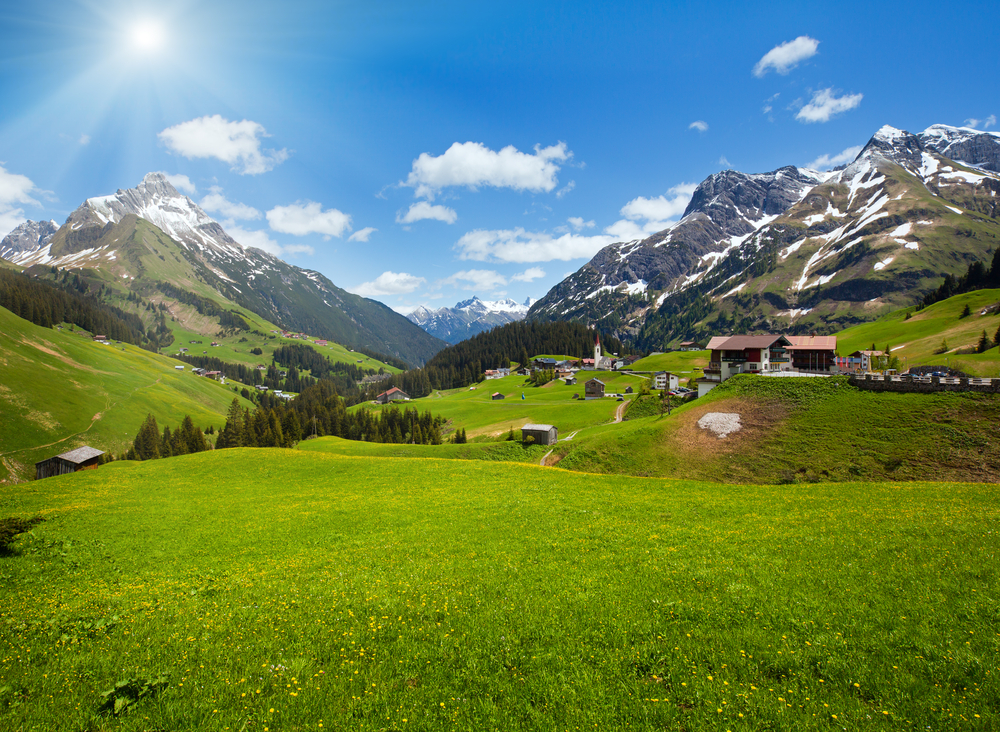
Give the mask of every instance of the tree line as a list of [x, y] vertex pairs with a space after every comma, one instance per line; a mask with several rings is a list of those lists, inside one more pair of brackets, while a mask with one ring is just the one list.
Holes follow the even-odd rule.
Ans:
[[71, 279], [65, 279], [61, 286], [4, 269], [0, 269], [0, 305], [19, 317], [42, 327], [50, 328], [60, 323], [69, 323], [92, 333], [105, 335], [109, 338], [131, 344], [145, 347], [149, 344], [144, 323], [137, 315], [100, 301], [95, 295], [89, 293], [84, 282], [76, 275]]
[[965, 274], [956, 278], [950, 274], [946, 274], [942, 283], [937, 290], [927, 293], [917, 307], [918, 311], [935, 303], [949, 298], [953, 296], [981, 289], [1000, 288], [1000, 246], [994, 252], [991, 265], [988, 269], [982, 261], [975, 261], [970, 264]]

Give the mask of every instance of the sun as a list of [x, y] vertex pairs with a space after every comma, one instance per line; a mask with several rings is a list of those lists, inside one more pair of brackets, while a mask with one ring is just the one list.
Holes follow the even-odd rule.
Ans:
[[131, 28], [129, 34], [132, 47], [142, 53], [149, 54], [156, 53], [164, 47], [167, 39], [165, 29], [158, 21], [142, 21]]

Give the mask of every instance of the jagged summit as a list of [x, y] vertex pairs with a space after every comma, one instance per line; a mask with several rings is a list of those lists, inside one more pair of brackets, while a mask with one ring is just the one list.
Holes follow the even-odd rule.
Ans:
[[434, 310], [422, 305], [412, 311], [407, 318], [427, 332], [450, 343], [455, 343], [496, 326], [523, 319], [534, 301], [529, 297], [524, 304], [519, 304], [509, 298], [497, 301], [484, 301], [475, 296], [458, 303], [452, 308], [444, 307]]
[[39, 222], [28, 220], [19, 225], [0, 241], [0, 257], [16, 263], [38, 249], [46, 246], [59, 228], [55, 221], [43, 221]]
[[126, 215], [133, 214], [152, 223], [186, 247], [223, 257], [241, 257], [245, 255], [245, 248], [229, 236], [220, 225], [200, 208], [193, 200], [177, 191], [163, 173], [152, 172], [145, 175], [143, 179], [135, 188], [118, 190], [115, 194], [90, 198], [70, 216], [68, 222], [76, 228], [120, 222]]

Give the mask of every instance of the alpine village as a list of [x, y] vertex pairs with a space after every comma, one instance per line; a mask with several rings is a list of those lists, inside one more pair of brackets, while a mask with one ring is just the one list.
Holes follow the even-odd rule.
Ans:
[[[185, 177], [153, 171], [89, 195], [64, 221], [13, 220], [0, 251], [0, 730], [998, 730], [1000, 714], [1000, 133], [972, 123], [913, 132], [886, 125], [870, 131], [837, 163], [743, 174], [728, 165], [688, 189], [664, 227], [603, 241], [558, 281], [519, 303], [486, 284], [453, 307], [396, 308], [327, 272], [295, 265], [294, 249], [261, 245], [211, 194], [197, 203]], [[404, 234], [420, 209], [449, 226], [455, 202], [420, 164], [398, 185], [431, 192], [395, 218]], [[392, 255], [366, 233], [353, 241], [393, 276]], [[569, 247], [589, 234], [581, 220], [544, 244]], [[570, 154], [536, 146], [537, 159], [570, 170]], [[284, 150], [225, 164], [276, 166]], [[528, 154], [481, 148], [501, 165]], [[504, 277], [507, 286], [542, 278], [529, 270]], [[533, 235], [482, 229], [468, 236]], [[507, 185], [481, 179], [463, 191]], [[485, 269], [456, 274], [483, 283]]]

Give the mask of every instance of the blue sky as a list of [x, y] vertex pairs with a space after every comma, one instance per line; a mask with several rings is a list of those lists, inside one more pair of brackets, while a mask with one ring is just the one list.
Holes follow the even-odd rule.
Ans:
[[404, 311], [422, 303], [436, 308], [476, 295], [484, 299], [540, 297], [607, 243], [648, 235], [678, 219], [694, 186], [721, 168], [763, 173], [786, 164], [828, 166], [843, 161], [884, 123], [916, 132], [936, 123], [995, 130], [1000, 107], [996, 40], [1000, 3], [875, 3], [467, 2], [55, 2], [41, 0], [0, 6], [0, 236], [25, 219], [62, 221], [87, 198], [135, 186], [148, 171], [163, 171], [243, 244], [269, 249], [291, 263], [320, 271], [338, 285]]

